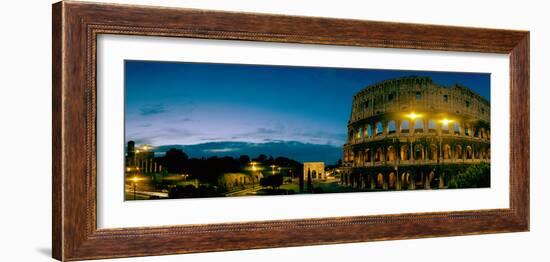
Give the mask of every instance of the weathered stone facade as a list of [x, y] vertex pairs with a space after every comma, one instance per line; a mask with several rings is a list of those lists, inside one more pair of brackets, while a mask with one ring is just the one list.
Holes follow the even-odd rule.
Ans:
[[348, 140], [344, 147], [344, 172], [341, 178], [342, 183], [353, 187], [379, 189], [431, 188], [435, 187], [444, 188], [449, 178], [462, 172], [471, 164], [490, 161], [490, 103], [484, 98], [465, 87], [458, 85], [450, 87], [440, 86], [427, 77], [406, 77], [381, 82], [367, 87], [356, 94], [353, 98], [351, 115], [348, 124]]
[[307, 180], [308, 172], [313, 180], [326, 179], [325, 167], [324, 162], [304, 162], [303, 167], [303, 172], [304, 180]]

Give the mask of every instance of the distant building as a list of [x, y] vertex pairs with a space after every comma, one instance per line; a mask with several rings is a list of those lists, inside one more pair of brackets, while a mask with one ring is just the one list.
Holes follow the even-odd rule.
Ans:
[[311, 176], [312, 180], [326, 179], [325, 166], [324, 162], [304, 162], [303, 166], [303, 170], [304, 180], [307, 180], [308, 176], [308, 172]]
[[247, 185], [259, 184], [259, 179], [264, 176], [260, 175], [252, 176], [246, 174], [240, 173], [226, 173], [218, 178], [218, 186], [222, 187], [229, 191], [234, 190], [237, 188], [241, 188]]
[[127, 172], [141, 174], [147, 174], [156, 173], [160, 172], [162, 168], [160, 164], [155, 161], [154, 154], [150, 147], [146, 146], [142, 146], [136, 149], [134, 141], [128, 141], [127, 145], [126, 164], [126, 168]]

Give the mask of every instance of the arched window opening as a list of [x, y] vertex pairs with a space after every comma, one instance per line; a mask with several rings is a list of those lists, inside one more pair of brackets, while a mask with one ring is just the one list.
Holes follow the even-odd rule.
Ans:
[[456, 145], [455, 147], [455, 151], [454, 158], [457, 159], [462, 159], [462, 147], [460, 145]]
[[362, 135], [361, 129], [363, 128], [358, 128], [355, 133], [356, 133], [356, 137], [355, 138], [356, 140], [360, 140], [361, 138], [361, 133]]
[[402, 147], [401, 145], [400, 154], [400, 160], [409, 160], [409, 147], [407, 145], [403, 145]]
[[366, 149], [365, 154], [365, 162], [367, 162], [367, 163], [371, 162], [371, 151], [370, 149]]
[[366, 130], [366, 137], [372, 137], [372, 128], [370, 124], [368, 124]]
[[383, 132], [383, 126], [381, 122], [378, 122], [376, 125], [376, 135], [381, 135]]
[[436, 131], [436, 122], [434, 120], [430, 119], [428, 122], [428, 129], [429, 133], [435, 133]]
[[467, 146], [466, 151], [466, 158], [469, 159], [473, 159], [473, 151], [471, 146]]
[[414, 150], [414, 159], [417, 160], [423, 160], [424, 158], [424, 154], [422, 145], [415, 145]]
[[377, 176], [377, 187], [381, 188], [382, 186], [383, 188], [384, 181], [384, 177], [382, 173], [379, 173]]
[[460, 135], [460, 124], [458, 123], [454, 123], [454, 128], [453, 126], [454, 134], [456, 135]]
[[396, 133], [396, 122], [393, 120], [392, 120], [388, 122], [388, 134], [392, 134]]
[[400, 132], [403, 133], [409, 133], [410, 125], [410, 124], [409, 120], [403, 120], [401, 123]]
[[466, 136], [470, 136], [470, 131], [471, 133], [470, 129], [470, 126], [468, 125], [466, 125], [464, 129], [464, 135]]
[[424, 128], [424, 123], [422, 119], [416, 119], [414, 123], [414, 132], [417, 133], [422, 133]]
[[391, 172], [388, 177], [388, 183], [389, 188], [396, 188], [396, 184], [397, 178], [396, 174], [393, 172]]
[[444, 134], [449, 134], [449, 123], [447, 122], [442, 122], [441, 127], [441, 132]]
[[375, 162], [379, 162], [382, 161], [382, 149], [380, 148], [379, 147], [376, 151], [375, 156]]
[[450, 159], [451, 155], [451, 149], [450, 145], [446, 144], [444, 145], [443, 158], [446, 159]]
[[431, 146], [430, 144], [430, 160], [437, 160], [438, 150], [436, 145], [432, 144]]
[[396, 157], [396, 155], [395, 148], [393, 146], [389, 146], [387, 150], [387, 161], [395, 161]]

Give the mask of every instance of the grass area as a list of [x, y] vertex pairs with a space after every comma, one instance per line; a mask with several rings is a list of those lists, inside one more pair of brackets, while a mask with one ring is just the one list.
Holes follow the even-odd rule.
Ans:
[[[335, 193], [352, 192], [356, 192], [357, 190], [351, 188], [346, 186], [340, 185], [339, 181], [337, 181], [331, 180], [333, 181], [318, 182], [314, 182], [313, 185], [314, 189], [319, 192], [320, 191], [323, 193]], [[292, 184], [283, 184], [280, 188], [280, 189], [291, 190], [295, 192], [293, 193], [300, 194], [299, 189], [299, 183], [295, 181], [294, 180]], [[305, 184], [304, 188], [306, 189], [307, 187]]]

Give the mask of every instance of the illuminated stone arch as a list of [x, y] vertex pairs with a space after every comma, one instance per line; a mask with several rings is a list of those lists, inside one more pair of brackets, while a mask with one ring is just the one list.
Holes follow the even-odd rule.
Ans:
[[451, 146], [449, 144], [445, 144], [443, 147], [443, 159], [450, 159], [451, 157]]
[[376, 186], [379, 188], [383, 188], [385, 180], [384, 179], [384, 175], [382, 173], [378, 173], [376, 179]]
[[409, 133], [410, 131], [410, 124], [409, 120], [403, 120], [401, 123], [400, 128], [400, 132], [403, 133]]
[[393, 171], [389, 173], [388, 178], [388, 187], [394, 189], [396, 189], [397, 183], [397, 177], [395, 173], [395, 171], [394, 173]]
[[472, 146], [468, 145], [466, 148], [466, 158], [469, 159], [473, 159], [473, 151]]
[[438, 149], [436, 145], [435, 144], [431, 144], [430, 147], [429, 160], [437, 160], [438, 156]]
[[460, 135], [461, 133], [461, 128], [459, 123], [457, 122], [456, 121], [453, 125], [453, 133], [456, 135]]
[[465, 124], [464, 127], [464, 135], [467, 136], [472, 136], [472, 129], [470, 124]]
[[382, 148], [378, 148], [375, 152], [375, 162], [379, 162], [383, 160], [383, 153]]
[[396, 151], [394, 147], [393, 146], [389, 146], [387, 149], [387, 156], [386, 160], [389, 161], [395, 161], [396, 159]]
[[424, 129], [424, 120], [420, 118], [417, 118], [414, 122], [414, 132], [417, 133], [422, 133]]
[[387, 127], [388, 134], [392, 134], [396, 133], [396, 121], [394, 120], [392, 120], [388, 122]]
[[424, 160], [424, 149], [422, 144], [416, 144], [414, 147], [413, 156], [414, 154], [414, 160]]
[[409, 187], [410, 175], [408, 172], [403, 172], [400, 177], [401, 181], [401, 185], [403, 188], [407, 188]]
[[454, 159], [461, 159], [463, 158], [462, 147], [461, 145], [457, 145], [455, 146]]
[[371, 153], [372, 153], [370, 148], [367, 148], [365, 151], [365, 156], [364, 158], [366, 163], [368, 163], [372, 161], [371, 157]]
[[384, 130], [383, 131], [383, 126], [382, 121], [381, 123], [380, 121], [376, 123], [376, 133], [377, 137], [378, 135], [382, 135]]
[[364, 131], [364, 136], [365, 138], [369, 138], [372, 137], [372, 126], [369, 124], [368, 123]]
[[442, 122], [441, 125], [441, 133], [444, 134], [449, 134], [450, 132], [450, 127], [448, 122]]
[[325, 173], [325, 166], [324, 162], [304, 162], [303, 165], [303, 169], [304, 181], [307, 181], [308, 177], [308, 170], [313, 180], [314, 179], [324, 179], [326, 178]]
[[402, 145], [400, 149], [400, 160], [410, 160], [410, 153], [409, 146], [407, 145]]
[[428, 132], [433, 133], [435, 133], [437, 128], [436, 121], [432, 119], [428, 120]]

